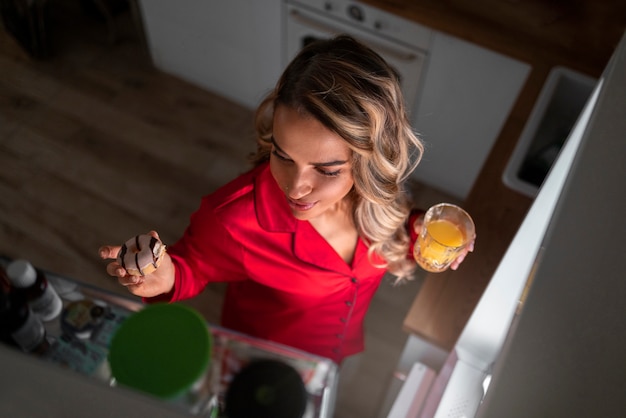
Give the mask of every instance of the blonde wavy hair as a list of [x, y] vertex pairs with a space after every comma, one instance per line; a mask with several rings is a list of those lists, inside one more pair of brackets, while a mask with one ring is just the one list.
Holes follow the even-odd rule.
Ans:
[[375, 252], [385, 261], [384, 267], [399, 280], [409, 278], [416, 267], [412, 257], [408, 257], [409, 237], [406, 225], [411, 205], [404, 183], [420, 161], [424, 146], [410, 126], [397, 74], [377, 53], [348, 36], [342, 35], [329, 40], [316, 41], [304, 47], [287, 67], [275, 87], [262, 102], [256, 111], [257, 151], [251, 159], [257, 165], [269, 160], [272, 146], [271, 140], [274, 109], [280, 104], [312, 116], [343, 138], [352, 151], [353, 199], [353, 219], [361, 237], [368, 243], [370, 260]]

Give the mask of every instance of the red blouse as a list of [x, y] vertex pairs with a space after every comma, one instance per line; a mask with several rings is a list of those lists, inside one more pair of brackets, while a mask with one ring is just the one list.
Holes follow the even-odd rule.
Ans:
[[222, 314], [222, 325], [246, 334], [292, 346], [340, 362], [344, 357], [363, 350], [363, 321], [371, 300], [383, 277], [386, 269], [374, 267], [367, 256], [367, 245], [359, 238], [352, 265], [347, 264], [308, 222], [297, 220], [291, 213], [284, 195], [271, 175], [267, 163], [239, 177], [202, 200], [200, 208], [193, 214], [183, 237], [168, 249], [176, 268], [175, 286], [171, 300], [179, 300], [196, 296], [210, 282], [229, 281]]

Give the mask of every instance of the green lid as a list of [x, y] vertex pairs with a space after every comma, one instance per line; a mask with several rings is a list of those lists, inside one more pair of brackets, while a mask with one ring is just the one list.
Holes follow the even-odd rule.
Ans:
[[185, 305], [160, 303], [150, 305], [126, 319], [113, 336], [110, 347], [109, 359], [112, 375], [119, 384], [140, 390], [164, 399], [173, 399], [185, 393], [206, 373], [211, 355], [211, 337], [206, 322], [197, 311]]

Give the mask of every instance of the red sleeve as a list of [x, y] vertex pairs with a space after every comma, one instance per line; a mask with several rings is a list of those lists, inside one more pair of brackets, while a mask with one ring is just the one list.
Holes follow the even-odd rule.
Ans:
[[410, 240], [408, 257], [412, 259], [413, 257], [414, 246], [417, 240], [418, 235], [415, 231], [413, 227], [414, 222], [419, 218], [424, 216], [425, 211], [421, 209], [412, 209], [409, 215], [407, 223], [407, 228], [409, 235]]
[[172, 301], [190, 298], [200, 294], [205, 287], [210, 282], [243, 280], [247, 278], [243, 262], [244, 247], [234, 239], [224, 226], [214, 208], [209, 204], [209, 200], [205, 196], [200, 207], [191, 217], [190, 223], [181, 239], [167, 249], [176, 268], [174, 291], [168, 295], [164, 295], [160, 299], [166, 298]]

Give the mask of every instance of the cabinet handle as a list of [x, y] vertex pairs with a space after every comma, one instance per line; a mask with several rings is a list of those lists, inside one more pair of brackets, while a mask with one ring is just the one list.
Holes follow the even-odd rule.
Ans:
[[[409, 52], [405, 52], [374, 42], [368, 41], [364, 41], [355, 37], [360, 42], [383, 55], [390, 56], [400, 60], [409, 62], [414, 60], [417, 58], [417, 54]], [[290, 17], [294, 20], [302, 24], [329, 34], [330, 35], [334, 35], [343, 32], [324, 23], [323, 23], [303, 15], [296, 10], [290, 10]]]

